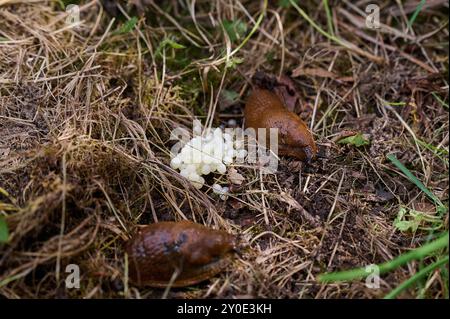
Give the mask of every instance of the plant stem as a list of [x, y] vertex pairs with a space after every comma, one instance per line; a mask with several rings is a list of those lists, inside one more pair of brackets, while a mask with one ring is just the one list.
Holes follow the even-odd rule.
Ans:
[[449, 256], [447, 256], [426, 267], [422, 269], [414, 275], [399, 285], [385, 296], [384, 299], [392, 299], [399, 295], [402, 291], [406, 289], [422, 278], [426, 276], [427, 274], [443, 265], [449, 261]]
[[262, 12], [260, 14], [253, 28], [238, 46], [226, 56], [221, 58], [214, 62], [212, 63], [216, 66], [222, 64], [222, 63], [227, 61], [234, 55], [246, 44], [256, 31], [259, 27], [265, 15], [267, 10], [268, 0], [264, 0]]
[[391, 154], [388, 154], [387, 157], [391, 162], [405, 174], [408, 179], [412, 182], [431, 199], [436, 205], [440, 206], [444, 206], [437, 196], [432, 193], [420, 180], [397, 159], [395, 155]]
[[334, 36], [333, 22], [332, 17], [331, 11], [329, 5], [328, 0], [323, 0], [323, 3], [327, 17], [327, 21], [329, 33], [333, 36]]
[[[380, 274], [388, 272], [397, 268], [407, 263], [412, 260], [422, 259], [430, 255], [437, 250], [448, 247], [448, 230], [439, 238], [416, 249], [403, 254], [392, 260], [379, 265], [378, 264]], [[367, 277], [370, 273], [366, 271], [365, 267], [339, 272], [327, 273], [319, 275], [318, 280], [320, 282], [327, 282], [346, 281], [363, 278]]]

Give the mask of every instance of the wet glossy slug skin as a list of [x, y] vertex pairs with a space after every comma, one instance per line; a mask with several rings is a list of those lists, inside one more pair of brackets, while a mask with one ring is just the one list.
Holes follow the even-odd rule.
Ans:
[[291, 156], [304, 160], [309, 161], [315, 157], [317, 152], [317, 148], [312, 135], [304, 122], [294, 113], [287, 110], [276, 94], [268, 90], [262, 89], [255, 89], [248, 99], [244, 110], [245, 124], [247, 128], [279, 128], [279, 154]]
[[235, 237], [223, 231], [211, 229], [202, 225], [187, 221], [179, 222], [160, 222], [144, 227], [127, 243], [126, 249], [129, 261], [129, 277], [136, 284], [157, 287], [166, 287], [177, 268], [181, 271], [172, 287], [181, 287], [195, 284], [215, 275], [228, 265], [235, 248]]

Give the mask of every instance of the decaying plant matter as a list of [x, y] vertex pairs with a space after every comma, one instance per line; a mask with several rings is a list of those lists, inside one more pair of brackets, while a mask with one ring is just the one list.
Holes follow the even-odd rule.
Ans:
[[[320, 284], [318, 274], [382, 263], [422, 245], [448, 227], [448, 215], [438, 212], [433, 202], [386, 157], [391, 153], [444, 204], [448, 206], [448, 45], [448, 2], [428, 1], [413, 20], [419, 0], [379, 1], [381, 26], [376, 30], [365, 27], [363, 1], [267, 1], [232, 0], [194, 1], [152, 1], [141, 16], [120, 0], [115, 16], [109, 15], [97, 0], [79, 0], [80, 19], [71, 19], [62, 4], [68, 1], [0, 1], [0, 226], [8, 225], [8, 240], [0, 243], [0, 297], [15, 298], [161, 298], [163, 289], [137, 285], [129, 280], [124, 245], [139, 226], [163, 222], [188, 220], [232, 234], [240, 234], [248, 248], [234, 258], [231, 266], [200, 284], [168, 291], [167, 298], [379, 298], [436, 260], [432, 256], [383, 274], [379, 289], [369, 289], [363, 280]], [[289, 73], [297, 92], [284, 96], [281, 103], [305, 122], [324, 154], [308, 164], [292, 156], [281, 156], [276, 174], [261, 174], [260, 168], [250, 163], [236, 164], [224, 174], [211, 174], [200, 191], [170, 166], [171, 133], [178, 127], [191, 131], [194, 117], [207, 127], [244, 127], [245, 102], [252, 90], [252, 77], [257, 70], [276, 76], [288, 92], [291, 85], [282, 76]], [[402, 292], [401, 297], [446, 298], [449, 275], [440, 268], [426, 275], [419, 284]], [[66, 266], [76, 264], [80, 271], [80, 289], [66, 289]], [[227, 200], [221, 199], [209, 186], [217, 184], [228, 187]]]

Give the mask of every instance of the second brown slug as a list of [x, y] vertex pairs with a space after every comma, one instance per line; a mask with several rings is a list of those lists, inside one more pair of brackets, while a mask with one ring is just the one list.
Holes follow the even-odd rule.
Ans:
[[315, 158], [317, 153], [317, 148], [312, 135], [304, 121], [297, 115], [287, 109], [280, 98], [273, 92], [267, 89], [256, 88], [249, 97], [246, 103], [244, 112], [245, 124], [246, 128], [253, 128], [256, 130], [259, 128], [279, 128], [279, 140], [278, 151], [279, 155], [285, 155], [294, 157], [308, 162]]
[[129, 277], [136, 285], [165, 288], [173, 279], [172, 287], [180, 287], [192, 285], [208, 279], [221, 271], [228, 265], [236, 247], [236, 237], [224, 231], [211, 229], [202, 225], [188, 221], [179, 222], [159, 222], [144, 227], [127, 243], [126, 250], [129, 262]]

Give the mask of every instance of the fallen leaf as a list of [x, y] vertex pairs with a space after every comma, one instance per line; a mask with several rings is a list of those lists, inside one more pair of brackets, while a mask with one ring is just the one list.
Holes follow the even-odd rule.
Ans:
[[298, 67], [292, 71], [292, 77], [307, 76], [314, 76], [334, 79], [338, 76], [334, 73], [329, 71], [322, 68], [308, 68]]
[[349, 130], [344, 130], [340, 132], [335, 136], [332, 139], [333, 142], [336, 142], [342, 139], [347, 137], [356, 135], [357, 133], [357, 132]]
[[369, 145], [370, 143], [369, 139], [367, 137], [360, 133], [355, 134], [357, 135], [350, 136], [342, 139], [337, 142], [340, 144], [346, 144], [353, 145], [357, 147], [363, 146], [365, 145]]
[[300, 102], [300, 96], [295, 85], [293, 81], [290, 77], [286, 75], [282, 75], [281, 77], [277, 78], [277, 82], [278, 82], [274, 88], [275, 93], [281, 98], [285, 105], [288, 110], [294, 111], [296, 107]]

